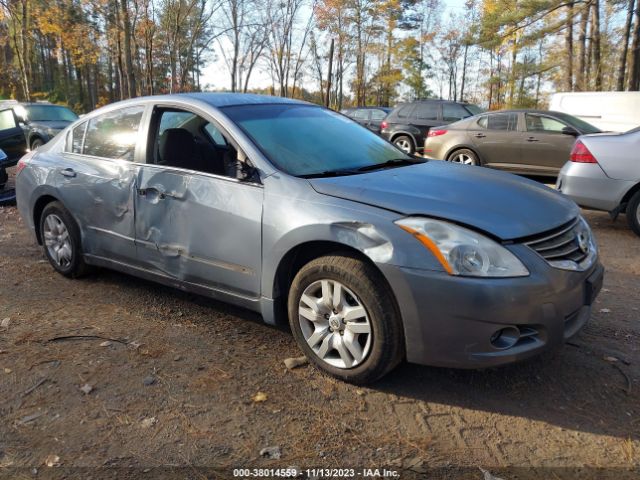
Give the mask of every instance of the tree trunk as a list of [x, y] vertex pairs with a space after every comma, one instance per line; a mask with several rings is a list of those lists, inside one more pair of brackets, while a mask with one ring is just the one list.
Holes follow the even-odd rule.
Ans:
[[633, 21], [633, 16], [635, 1], [633, 0], [629, 0], [627, 13], [622, 42], [623, 42], [619, 65], [617, 75], [617, 91], [624, 91], [626, 67], [628, 54], [629, 41], [631, 34], [631, 29]]
[[580, 91], [585, 91], [587, 83], [586, 78], [586, 64], [587, 46], [586, 48], [588, 22], [590, 10], [590, 4], [588, 1], [584, 7], [581, 15], [578, 42], [579, 42], [578, 59], [579, 63], [578, 67], [578, 71], [576, 75], [576, 89]]
[[465, 40], [463, 59], [462, 76], [461, 80], [460, 95], [460, 101], [464, 103], [464, 94], [466, 79], [467, 67], [468, 49], [469, 45], [467, 41]]
[[573, 3], [567, 4], [567, 11], [566, 30], [565, 43], [567, 55], [567, 66], [565, 84], [566, 91], [573, 91], [573, 58], [574, 54], [573, 49], [573, 30], [574, 12], [573, 14], [574, 7]]
[[635, 25], [633, 34], [632, 49], [631, 55], [632, 61], [630, 69], [629, 90], [636, 91], [640, 90], [640, 1], [636, 3], [635, 16]]
[[602, 91], [603, 75], [601, 61], [601, 49], [600, 26], [600, 0], [594, 0], [592, 6], [593, 10], [592, 23], [593, 53], [593, 68], [595, 72], [595, 91]]
[[133, 68], [131, 41], [131, 28], [127, 0], [120, 0], [124, 37], [123, 45], [128, 95], [130, 99], [137, 95], [136, 88], [135, 76]]
[[325, 105], [328, 108], [330, 105], [330, 97], [332, 77], [332, 70], [334, 50], [334, 39], [332, 38], [330, 46], [329, 57], [328, 71], [327, 84], [326, 92]]

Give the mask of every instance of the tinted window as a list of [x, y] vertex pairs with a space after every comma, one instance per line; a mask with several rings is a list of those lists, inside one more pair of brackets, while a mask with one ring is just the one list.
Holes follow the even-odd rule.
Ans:
[[527, 114], [525, 115], [527, 131], [553, 133], [561, 133], [563, 129], [567, 126], [566, 124], [550, 117], [539, 115]]
[[0, 130], [11, 129], [17, 126], [14, 115], [12, 110], [5, 110], [0, 112]]
[[449, 122], [453, 122], [471, 116], [469, 112], [465, 108], [460, 105], [452, 103], [453, 104], [448, 104], [444, 103], [443, 106], [443, 120]]
[[133, 161], [140, 123], [144, 109], [142, 106], [126, 108], [103, 114], [89, 120], [84, 142], [83, 154], [99, 157]]
[[49, 105], [29, 105], [24, 107], [26, 114], [26, 118], [30, 121], [61, 121], [72, 122], [78, 119], [77, 115], [66, 107]]
[[369, 111], [365, 109], [359, 109], [352, 113], [351, 117], [355, 119], [364, 120], [368, 120], [369, 116]]
[[382, 120], [386, 117], [387, 113], [387, 112], [378, 109], [375, 109], [371, 110], [371, 120], [377, 121], [381, 121]]
[[410, 117], [413, 111], [413, 105], [405, 105], [398, 110], [397, 114], [398, 118], [406, 118]]
[[471, 104], [465, 104], [464, 106], [466, 110], [470, 112], [472, 116], [473, 115], [476, 115], [484, 112], [485, 110], [475, 105]]
[[341, 115], [319, 107], [300, 105], [250, 105], [224, 108], [225, 114], [250, 136], [254, 142], [265, 154], [275, 166], [293, 175], [312, 175], [335, 170], [352, 170], [362, 167], [381, 164], [390, 160], [411, 158], [389, 143], [367, 129], [363, 128]]
[[416, 105], [416, 114], [417, 118], [424, 120], [437, 120], [438, 116], [439, 104], [435, 103], [424, 103]]
[[227, 141], [219, 130], [211, 123], [207, 123], [204, 128], [207, 133], [209, 137], [215, 144], [220, 145], [226, 145]]
[[491, 130], [514, 131], [517, 129], [517, 114], [508, 114], [494, 114], [481, 117], [477, 122], [479, 126]]

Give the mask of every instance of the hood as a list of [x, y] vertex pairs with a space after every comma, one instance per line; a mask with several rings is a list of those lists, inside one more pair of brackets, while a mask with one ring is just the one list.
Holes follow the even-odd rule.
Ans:
[[28, 126], [28, 127], [32, 129], [36, 128], [44, 130], [48, 129], [52, 129], [58, 131], [62, 130], [68, 126], [72, 122], [62, 121], [31, 121]]
[[540, 233], [552, 229], [570, 221], [579, 214], [579, 209], [575, 203], [558, 192], [534, 181], [486, 168], [460, 165], [439, 161], [430, 161], [423, 164], [348, 176], [310, 179], [311, 186], [319, 193], [375, 206], [407, 215], [421, 215], [444, 219], [479, 229], [503, 240], [510, 240]]

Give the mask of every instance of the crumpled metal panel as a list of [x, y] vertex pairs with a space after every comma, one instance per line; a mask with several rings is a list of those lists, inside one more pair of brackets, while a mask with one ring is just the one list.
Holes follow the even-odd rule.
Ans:
[[138, 257], [145, 267], [159, 270], [165, 274], [180, 280], [258, 298], [260, 289], [261, 249], [262, 187], [237, 182], [233, 180], [152, 166], [142, 166], [137, 182], [136, 209], [136, 241], [138, 248]]

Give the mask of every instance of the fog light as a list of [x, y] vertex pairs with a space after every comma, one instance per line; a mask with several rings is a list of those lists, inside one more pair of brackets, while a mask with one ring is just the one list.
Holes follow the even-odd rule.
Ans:
[[520, 332], [518, 328], [514, 327], [507, 327], [499, 330], [494, 333], [491, 338], [490, 341], [493, 346], [498, 349], [507, 349], [513, 347], [518, 341], [520, 336]]

